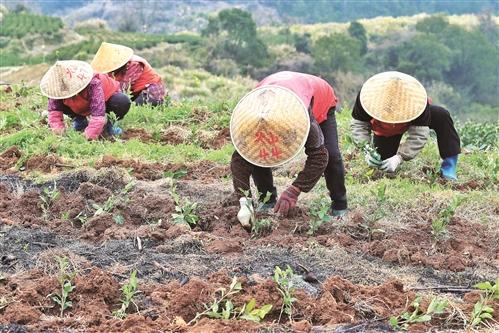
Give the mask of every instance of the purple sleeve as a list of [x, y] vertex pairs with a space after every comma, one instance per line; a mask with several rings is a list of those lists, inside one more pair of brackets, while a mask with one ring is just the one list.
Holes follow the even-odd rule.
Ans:
[[105, 97], [104, 92], [101, 81], [98, 78], [94, 77], [91, 81], [88, 87], [89, 109], [91, 116], [105, 116]]
[[63, 100], [57, 99], [53, 99], [49, 98], [48, 101], [48, 111], [56, 111], [63, 112], [64, 107]]

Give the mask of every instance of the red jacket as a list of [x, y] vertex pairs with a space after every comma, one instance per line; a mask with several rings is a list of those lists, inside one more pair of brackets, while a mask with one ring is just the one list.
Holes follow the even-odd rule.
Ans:
[[[139, 77], [135, 80], [131, 82], [126, 83], [130, 83], [130, 87], [134, 95], [139, 93], [146, 88], [146, 85], [161, 82], [161, 77], [157, 74], [149, 63], [143, 58], [134, 54], [127, 64], [129, 64], [132, 62], [136, 62], [142, 64], [143, 70]], [[115, 74], [115, 79], [121, 82], [125, 82], [127, 74], [126, 71]]]
[[[83, 116], [87, 116], [90, 115], [90, 105], [88, 91], [88, 87], [87, 87], [73, 97], [66, 99], [62, 100], [63, 104], [69, 107], [73, 112]], [[94, 74], [94, 78], [97, 77], [101, 81], [104, 93], [105, 101], [106, 101], [116, 92], [120, 90], [119, 83], [111, 78], [105, 74]]]
[[287, 88], [294, 92], [303, 102], [308, 109], [309, 106], [313, 97], [313, 103], [312, 112], [316, 121], [320, 124], [326, 120], [329, 109], [336, 106], [338, 101], [333, 89], [326, 81], [318, 77], [311, 75], [302, 73], [287, 71], [283, 71], [270, 75], [257, 84], [257, 87], [269, 85], [275, 85]]

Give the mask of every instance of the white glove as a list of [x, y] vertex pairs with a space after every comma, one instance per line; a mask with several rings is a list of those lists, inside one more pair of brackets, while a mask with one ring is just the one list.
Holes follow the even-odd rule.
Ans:
[[367, 153], [365, 153], [365, 160], [368, 165], [373, 168], [380, 168], [382, 164], [380, 161], [375, 159], [371, 154]]
[[401, 156], [397, 154], [385, 160], [383, 160], [381, 165], [380, 169], [386, 172], [395, 172], [395, 171], [402, 162], [403, 160]]

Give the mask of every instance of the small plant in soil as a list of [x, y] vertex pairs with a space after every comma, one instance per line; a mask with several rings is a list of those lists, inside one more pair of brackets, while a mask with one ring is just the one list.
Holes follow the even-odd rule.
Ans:
[[255, 220], [251, 227], [251, 233], [252, 237], [259, 237], [266, 233], [267, 231], [271, 230], [273, 225], [273, 221], [271, 219], [267, 218], [261, 218]]
[[239, 319], [252, 321], [258, 323], [265, 318], [265, 316], [272, 310], [272, 305], [267, 304], [258, 309], [256, 306], [256, 300], [253, 298], [247, 303], [240, 308], [236, 308], [231, 298], [242, 290], [242, 286], [235, 276], [233, 277], [228, 291], [224, 288], [220, 288], [216, 290], [213, 302], [209, 305], [204, 305], [206, 309], [205, 311], [196, 314], [195, 318], [190, 321], [189, 325], [198, 321], [202, 317], [206, 317], [216, 319], [222, 319], [226, 320], [231, 319]]
[[293, 305], [297, 300], [294, 296], [295, 289], [292, 281], [294, 273], [289, 264], [286, 269], [287, 270], [283, 270], [278, 266], [275, 267], [273, 279], [282, 298], [282, 305], [279, 316], [278, 322], [280, 322], [283, 312], [287, 315], [290, 321], [292, 321]]
[[42, 200], [41, 207], [43, 213], [43, 217], [47, 220], [50, 214], [50, 209], [55, 201], [60, 197], [60, 191], [58, 191], [55, 180], [52, 188], [49, 187], [45, 187], [42, 192], [40, 196], [41, 202]]
[[55, 303], [59, 305], [60, 309], [60, 316], [62, 317], [65, 310], [72, 307], [72, 302], [69, 298], [70, 293], [74, 290], [75, 286], [72, 285], [72, 281], [76, 275], [76, 272], [72, 272], [69, 266], [69, 260], [65, 257], [61, 257], [57, 256], [56, 258], [59, 268], [58, 280], [61, 288], [61, 292], [56, 294], [52, 295], [52, 299]]
[[433, 298], [425, 312], [422, 311], [420, 307], [421, 305], [421, 296], [418, 296], [411, 304], [411, 306], [414, 310], [411, 312], [405, 312], [399, 316], [392, 316], [389, 321], [390, 325], [395, 329], [399, 329], [408, 330], [409, 325], [417, 323], [423, 323], [428, 322], [432, 320], [432, 315], [438, 314], [442, 314], [448, 305], [448, 301], [443, 299]]
[[266, 232], [271, 230], [273, 225], [273, 220], [266, 218], [258, 218], [257, 212], [262, 212], [265, 206], [270, 200], [272, 193], [268, 191], [263, 197], [263, 194], [259, 192], [257, 193], [257, 197], [262, 199], [260, 200], [256, 200], [257, 203], [255, 207], [253, 199], [249, 190], [240, 190], [243, 194], [246, 199], [246, 204], [248, 209], [251, 213], [250, 219], [251, 229], [251, 233], [252, 237], [257, 237], [261, 236]]
[[319, 229], [322, 225], [332, 220], [329, 214], [330, 207], [330, 203], [329, 199], [323, 196], [317, 200], [312, 201], [310, 206], [309, 213], [310, 218], [309, 225], [309, 229], [307, 232], [308, 235], [314, 235]]
[[102, 215], [102, 214], [111, 212], [114, 208], [116, 204], [116, 199], [114, 195], [112, 195], [101, 205], [94, 203], [93, 202], [92, 207], [95, 209], [94, 216]]
[[123, 319], [127, 316], [126, 312], [130, 305], [130, 304], [134, 304], [134, 305], [138, 311], [138, 306], [133, 302], [133, 298], [138, 292], [138, 281], [136, 276], [137, 272], [136, 269], [130, 273], [129, 282], [125, 284], [121, 287], [122, 295], [121, 301], [121, 305], [120, 309], [113, 311], [113, 316], [118, 318]]
[[371, 190], [371, 194], [375, 197], [376, 201], [375, 206], [360, 225], [363, 230], [364, 236], [370, 243], [374, 234], [379, 233], [384, 233], [383, 229], [374, 228], [374, 225], [377, 221], [386, 216], [387, 212], [386, 211], [385, 204], [388, 198], [386, 188], [387, 188], [386, 184], [380, 184], [373, 190]]
[[88, 216], [84, 212], [80, 212], [75, 218], [79, 221], [82, 226], [85, 225], [88, 220]]
[[470, 317], [470, 321], [469, 327], [476, 327], [482, 325], [486, 319], [492, 320], [494, 311], [493, 307], [488, 304], [499, 301], [499, 278], [494, 284], [487, 281], [476, 284], [474, 287], [484, 292], [480, 296], [480, 300], [476, 302], [471, 313]]
[[2, 296], [1, 298], [0, 296], [0, 310], [1, 310], [7, 307], [9, 304], [10, 303], [6, 297]]
[[462, 202], [464, 198], [456, 197], [452, 201], [447, 207], [440, 211], [437, 218], [433, 220], [431, 225], [432, 229], [432, 234], [435, 239], [438, 239], [447, 234], [447, 226], [451, 221], [454, 215], [456, 210]]
[[175, 213], [172, 214], [173, 222], [175, 224], [183, 224], [188, 226], [192, 228], [196, 226], [198, 221], [199, 221], [199, 217], [196, 213], [198, 207], [198, 203], [192, 202], [186, 198], [181, 198], [178, 193], [175, 192], [174, 188], [171, 193], [175, 203]]

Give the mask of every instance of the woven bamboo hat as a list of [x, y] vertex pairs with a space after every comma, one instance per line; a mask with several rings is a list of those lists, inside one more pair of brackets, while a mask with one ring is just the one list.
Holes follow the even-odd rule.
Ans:
[[40, 88], [43, 95], [53, 99], [62, 99], [69, 98], [77, 94], [85, 88], [89, 84], [93, 77], [93, 71], [91, 66], [87, 62], [75, 60], [68, 60], [64, 61], [57, 61], [45, 74], [42, 78], [40, 84]]
[[388, 123], [406, 123], [416, 118], [422, 114], [427, 104], [427, 94], [425, 89], [419, 81], [410, 75], [395, 71], [389, 71], [374, 75], [363, 84], [360, 94], [360, 101], [362, 106], [367, 113], [374, 118], [380, 121]]
[[294, 158], [304, 146], [307, 138], [310, 126], [310, 117], [306, 107], [297, 95], [287, 88], [272, 85], [258, 88], [245, 95], [236, 106], [231, 116], [230, 127], [231, 138], [235, 148], [243, 158], [255, 165], [263, 167], [274, 167], [282, 164]]
[[94, 57], [91, 63], [92, 68], [99, 73], [108, 73], [113, 71], [121, 67], [127, 63], [130, 59], [134, 53], [132, 49], [128, 47], [121, 45], [104, 42], [103, 41]]

